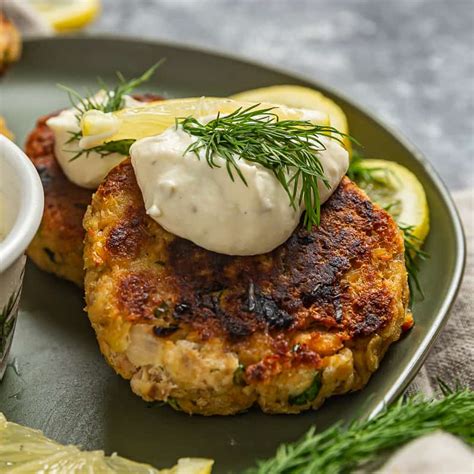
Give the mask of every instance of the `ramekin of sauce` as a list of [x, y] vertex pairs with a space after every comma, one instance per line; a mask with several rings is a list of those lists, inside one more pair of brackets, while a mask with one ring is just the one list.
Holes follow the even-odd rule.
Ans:
[[19, 147], [4, 136], [0, 134], [0, 380], [4, 374], [16, 324], [26, 259], [24, 252], [37, 231], [42, 217], [44, 201], [43, 190], [40, 179], [32, 163]]

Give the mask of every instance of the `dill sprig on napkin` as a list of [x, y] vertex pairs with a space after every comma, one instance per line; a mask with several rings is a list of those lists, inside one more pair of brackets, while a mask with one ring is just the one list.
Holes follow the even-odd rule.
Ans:
[[257, 466], [248, 470], [245, 474], [339, 474], [353, 471], [377, 460], [381, 453], [388, 453], [414, 439], [438, 430], [442, 430], [457, 436], [470, 445], [474, 445], [474, 392], [468, 388], [452, 390], [441, 382], [442, 398], [429, 400], [417, 395], [401, 399], [387, 408], [373, 419], [354, 422], [345, 429], [340, 423], [318, 434], [313, 427], [301, 440], [294, 443], [282, 445], [273, 458], [259, 462]]

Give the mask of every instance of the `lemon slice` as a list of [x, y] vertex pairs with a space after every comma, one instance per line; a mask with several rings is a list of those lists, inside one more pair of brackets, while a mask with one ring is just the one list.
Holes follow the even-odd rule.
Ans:
[[422, 185], [415, 175], [405, 167], [395, 162], [377, 159], [365, 159], [358, 162], [357, 166], [370, 171], [371, 180], [365, 179], [362, 174], [360, 179], [356, 179], [357, 183], [366, 191], [369, 197], [390, 212], [397, 222], [402, 225], [411, 227], [411, 233], [418, 239], [420, 246], [429, 232], [429, 210], [426, 195]]
[[[219, 112], [225, 114], [233, 112], [239, 108], [245, 108], [255, 104], [250, 102], [237, 101], [226, 98], [203, 97], [197, 98], [176, 99], [151, 103], [144, 106], [128, 108], [115, 112], [106, 114], [98, 111], [89, 111], [84, 114], [81, 121], [81, 126], [83, 137], [83, 143], [93, 146], [112, 141], [143, 138], [160, 134], [175, 123], [177, 118], [190, 116], [199, 117], [212, 116]], [[301, 120], [304, 116], [304, 112], [286, 107], [280, 107], [274, 110], [280, 119], [286, 119]], [[311, 116], [311, 121], [320, 125], [328, 125], [329, 121], [327, 114], [320, 112], [314, 112]], [[272, 107], [273, 104], [260, 103], [259, 108]], [[84, 148], [90, 147], [84, 144]]]
[[183, 458], [178, 460], [178, 462], [173, 468], [161, 471], [160, 470], [160, 474], [210, 474], [212, 470], [213, 461], [208, 459], [194, 458]]
[[46, 20], [56, 31], [61, 32], [81, 29], [95, 19], [99, 12], [100, 8], [100, 0], [28, 0], [31, 4]]
[[88, 473], [127, 474], [210, 474], [214, 462], [208, 459], [190, 458], [180, 459], [176, 465], [170, 469], [158, 470], [149, 465], [135, 462], [114, 454], [110, 456], [105, 456], [103, 451], [82, 451], [74, 446], [64, 446], [45, 437], [41, 431], [32, 429], [7, 421], [2, 413], [0, 413], [0, 474], [13, 473], [17, 474], [52, 473], [65, 473], [84, 474]]
[[[348, 122], [343, 110], [333, 101], [325, 96], [320, 92], [306, 87], [293, 85], [280, 85], [255, 89], [239, 93], [230, 97], [234, 99], [255, 102], [267, 102], [275, 104], [279, 104], [294, 108], [315, 110], [323, 112], [329, 116], [329, 125], [341, 132], [347, 134], [349, 133]], [[343, 141], [348, 151], [351, 152], [351, 142], [346, 136]]]

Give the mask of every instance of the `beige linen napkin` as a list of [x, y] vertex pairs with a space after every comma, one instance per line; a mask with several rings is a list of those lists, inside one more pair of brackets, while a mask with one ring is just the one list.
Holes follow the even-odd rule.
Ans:
[[431, 396], [438, 388], [438, 378], [449, 384], [459, 382], [464, 386], [474, 387], [474, 188], [454, 193], [453, 195], [463, 222], [466, 237], [467, 251], [467, 258], [464, 278], [458, 296], [450, 314], [448, 322], [432, 349], [424, 365], [408, 389], [408, 393], [421, 392]]
[[[467, 248], [467, 259], [464, 280], [446, 326], [433, 347], [424, 365], [408, 389], [407, 394], [423, 393], [427, 396], [431, 396], [438, 392], [438, 378], [451, 385], [458, 382], [464, 386], [474, 387], [474, 270], [474, 190], [468, 189], [453, 194], [464, 225]], [[458, 439], [445, 433], [436, 433], [415, 440], [396, 451], [377, 473], [382, 474], [399, 474], [403, 473], [430, 474], [438, 473], [467, 474], [474, 472], [474, 456], [472, 451]]]

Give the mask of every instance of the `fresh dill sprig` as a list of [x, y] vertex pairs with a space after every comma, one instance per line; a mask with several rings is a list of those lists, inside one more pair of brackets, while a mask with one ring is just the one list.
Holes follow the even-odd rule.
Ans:
[[405, 264], [408, 275], [408, 280], [410, 291], [410, 299], [412, 303], [415, 288], [419, 293], [424, 298], [424, 294], [418, 278], [419, 271], [418, 260], [425, 260], [429, 258], [429, 254], [420, 248], [422, 241], [412, 233], [414, 227], [401, 223], [397, 224], [403, 233], [405, 252]]
[[348, 170], [346, 174], [353, 181], [361, 185], [361, 183], [372, 183], [383, 184], [384, 180], [380, 178], [380, 173], [386, 174], [387, 170], [381, 167], [368, 167], [364, 166], [365, 159], [359, 151], [353, 150]]
[[[105, 113], [117, 111], [123, 108], [124, 104], [124, 96], [130, 94], [138, 87], [149, 80], [164, 60], [163, 58], [138, 77], [126, 80], [120, 72], [116, 73], [118, 80], [117, 84], [113, 88], [109, 88], [103, 80], [99, 79], [98, 82], [106, 97], [99, 99], [94, 97], [93, 93], [88, 91], [86, 98], [70, 87], [59, 84], [58, 86], [67, 92], [72, 105], [76, 110], [76, 118], [79, 124], [85, 112], [92, 110], [98, 110]], [[86, 150], [78, 149], [76, 154], [69, 160], [72, 161], [83, 155], [88, 156], [90, 152], [95, 152], [104, 157], [113, 153], [117, 153], [127, 156], [133, 140], [121, 140], [106, 143]], [[71, 131], [69, 140], [65, 144], [77, 143], [82, 137], [82, 131]]]
[[301, 440], [294, 443], [280, 446], [277, 451], [275, 457], [258, 463], [257, 467], [248, 470], [246, 474], [335, 474], [351, 472], [359, 468], [364, 472], [364, 466], [380, 459], [380, 454], [388, 454], [397, 448], [414, 439], [438, 430], [443, 430], [461, 438], [470, 445], [474, 445], [474, 392], [468, 388], [464, 389], [459, 388], [453, 391], [442, 384], [443, 397], [439, 399], [427, 400], [420, 395], [400, 399], [371, 420], [355, 421], [345, 429], [340, 423], [318, 434], [313, 426]]
[[308, 229], [320, 222], [320, 199], [318, 187], [319, 181], [329, 188], [329, 184], [318, 156], [326, 148], [321, 138], [325, 137], [332, 138], [342, 143], [340, 139], [346, 135], [329, 126], [315, 125], [309, 121], [289, 120], [280, 120], [274, 108], [258, 109], [259, 103], [246, 108], [240, 108], [228, 115], [220, 115], [206, 123], [202, 123], [194, 117], [178, 118], [176, 124], [189, 134], [197, 138], [185, 152], [194, 152], [198, 158], [202, 150], [210, 168], [219, 167], [215, 157], [224, 158], [226, 168], [231, 180], [235, 179], [234, 174], [247, 184], [240, 170], [238, 160], [243, 159], [260, 165], [272, 171], [289, 196], [290, 204], [295, 208], [303, 203], [305, 210], [304, 223]]
[[124, 156], [128, 156], [131, 145], [135, 142], [135, 139], [123, 139], [105, 143], [92, 148], [86, 149], [81, 149], [77, 151], [75, 155], [71, 157], [69, 161], [73, 161], [81, 156], [85, 155], [86, 157], [92, 152], [97, 153], [101, 157], [105, 157], [111, 154], [115, 153], [120, 154]]
[[138, 87], [149, 80], [164, 60], [163, 58], [137, 78], [133, 78], [127, 81], [120, 72], [116, 73], [118, 81], [114, 88], [109, 88], [105, 82], [99, 78], [98, 82], [105, 94], [105, 98], [100, 100], [94, 97], [89, 90], [86, 98], [75, 90], [67, 86], [60, 84], [58, 86], [67, 92], [72, 105], [77, 111], [77, 117], [79, 122], [85, 112], [91, 110], [98, 110], [105, 113], [120, 110], [124, 104], [124, 96], [130, 94]]

